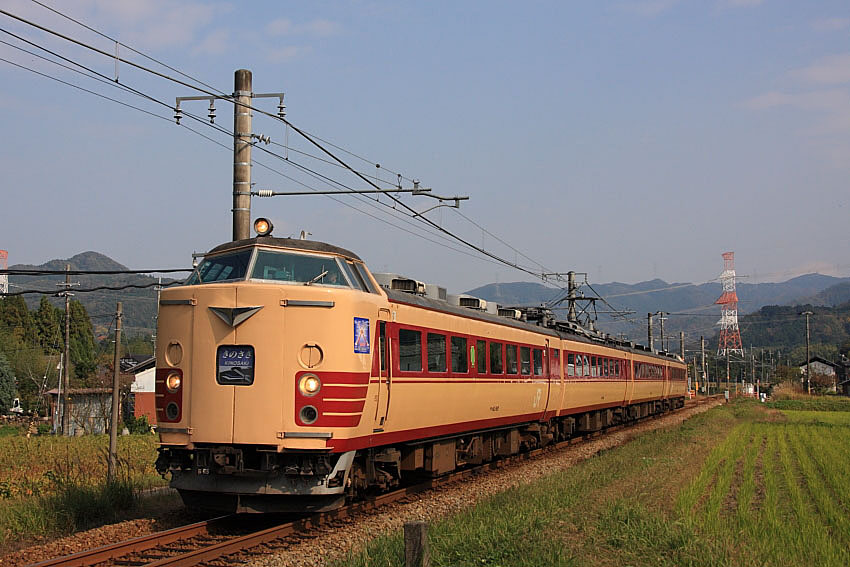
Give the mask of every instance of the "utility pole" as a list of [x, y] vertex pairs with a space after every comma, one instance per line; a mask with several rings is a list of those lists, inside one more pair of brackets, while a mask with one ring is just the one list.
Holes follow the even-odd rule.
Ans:
[[119, 387], [120, 365], [120, 350], [122, 326], [122, 317], [123, 313], [122, 302], [117, 302], [114, 360], [114, 367], [112, 393], [112, 402], [110, 428], [108, 465], [108, 472], [107, 479], [109, 483], [114, 482], [115, 478], [117, 459], [117, 433], [119, 417]]
[[700, 336], [701, 354], [701, 377], [705, 384], [706, 392], [706, 396], [710, 395], [710, 390], [706, 375], [705, 354], [705, 341], [704, 336]]
[[652, 322], [653, 314], [648, 312], [647, 317], [648, 339], [648, 345], [651, 353], [653, 351], [653, 320]]
[[809, 311], [806, 311], [800, 314], [805, 315], [806, 319], [806, 355], [807, 359], [806, 364], [806, 372], [807, 390], [809, 395], [811, 395], [811, 385], [810, 356], [810, 322], [809, 317], [813, 315], [813, 312]]
[[659, 316], [660, 328], [660, 335], [661, 347], [665, 352], [668, 350], [666, 346], [664, 340], [664, 328], [665, 312], [662, 311], [658, 311], [657, 314]]
[[63, 381], [61, 390], [64, 390], [64, 397], [61, 398], [61, 411], [62, 415], [61, 430], [63, 436], [70, 436], [70, 420], [71, 408], [70, 385], [70, 299], [72, 295], [69, 290], [74, 285], [80, 284], [70, 282], [70, 264], [66, 264], [66, 276], [64, 284], [56, 284], [64, 287], [63, 290], [59, 295], [65, 298], [64, 350]]
[[257, 135], [252, 132], [252, 98], [279, 98], [278, 117], [283, 121], [285, 114], [284, 93], [265, 93], [261, 94], [252, 92], [252, 72], [246, 69], [238, 69], [234, 76], [234, 92], [232, 96], [199, 96], [177, 97], [175, 109], [175, 120], [179, 126], [182, 117], [181, 102], [186, 101], [208, 100], [210, 105], [208, 114], [211, 124], [216, 117], [214, 103], [216, 99], [225, 99], [234, 103], [234, 138], [232, 210], [233, 218], [233, 229], [232, 236], [234, 241], [250, 238], [251, 174], [251, 147], [255, 141], [270, 142], [269, 137]]

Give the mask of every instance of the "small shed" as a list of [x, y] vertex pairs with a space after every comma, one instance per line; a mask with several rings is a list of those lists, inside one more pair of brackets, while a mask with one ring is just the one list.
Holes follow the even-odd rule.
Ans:
[[130, 394], [128, 398], [128, 404], [127, 411], [137, 418], [144, 416], [147, 418], [149, 424], [156, 425], [155, 392], [155, 358], [150, 357], [130, 369], [134, 375], [134, 379], [130, 386]]
[[[70, 430], [68, 434], [73, 436], [87, 434], [103, 434], [108, 432], [108, 427], [111, 415], [112, 390], [108, 388], [73, 388], [69, 390], [70, 397], [68, 410], [70, 414], [69, 426]], [[49, 396], [49, 405], [54, 431], [60, 431], [62, 425], [61, 410], [61, 403], [58, 389], [53, 389], [45, 393]]]

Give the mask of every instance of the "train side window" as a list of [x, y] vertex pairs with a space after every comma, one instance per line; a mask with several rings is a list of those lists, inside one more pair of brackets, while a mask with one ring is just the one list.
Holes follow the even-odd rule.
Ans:
[[561, 359], [560, 354], [561, 354], [559, 349], [552, 349], [552, 359], [550, 365], [550, 375], [555, 377], [560, 378], [562, 374], [561, 367]]
[[598, 376], [597, 369], [597, 363], [596, 358], [597, 357], [593, 356], [590, 359], [590, 373], [591, 377], [596, 377]]
[[615, 374], [618, 378], [621, 377], [620, 372], [620, 361], [618, 360], [616, 361], [615, 362]]
[[567, 355], [567, 376], [572, 377], [576, 375], [575, 370], [575, 356], [572, 352]]
[[452, 336], [450, 340], [451, 342], [452, 373], [468, 373], [468, 361], [467, 338]]
[[583, 372], [584, 376], [591, 376], [591, 372], [590, 361], [589, 357], [585, 354], [583, 357]]
[[482, 340], [476, 340], [476, 365], [478, 374], [486, 374], [487, 372], [486, 359], [487, 361], [486, 341]]
[[503, 374], [503, 359], [502, 344], [500, 343], [490, 342], [489, 349], [490, 347], [490, 373], [495, 374]]
[[517, 346], [509, 344], [506, 347], [506, 374], [517, 374], [518, 370], [517, 361]]
[[399, 329], [399, 362], [401, 371], [422, 372], [422, 355], [421, 332], [407, 329]]
[[447, 368], [446, 363], [446, 335], [434, 333], [427, 333], [428, 364], [428, 372], [446, 372]]
[[532, 353], [533, 359], [533, 372], [535, 376], [543, 376], [543, 355], [541, 349], [533, 349]]
[[370, 293], [378, 294], [379, 293], [377, 289], [368, 275], [365, 268], [362, 264], [356, 263], [355, 262], [354, 267], [356, 272], [360, 276], [366, 287]]
[[603, 360], [603, 368], [604, 376], [606, 377], [610, 377], [609, 370], [609, 361], [607, 358]]
[[351, 282], [352, 286], [363, 291], [367, 291], [367, 287], [360, 276], [354, 268], [353, 262], [344, 261], [340, 262], [347, 277]]
[[520, 347], [521, 374], [526, 375], [531, 375], [531, 352], [530, 347]]

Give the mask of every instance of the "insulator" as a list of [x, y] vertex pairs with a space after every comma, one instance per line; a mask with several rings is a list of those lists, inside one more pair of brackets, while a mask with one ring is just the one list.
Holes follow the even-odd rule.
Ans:
[[182, 117], [182, 112], [179, 106], [175, 108], [175, 112], [174, 117], [177, 125], [179, 125]]
[[273, 195], [273, 190], [269, 189], [261, 189], [257, 191], [257, 196], [260, 197], [272, 197]]
[[281, 98], [281, 102], [278, 106], [278, 114], [279, 118], [283, 119], [286, 115], [285, 109], [286, 109], [285, 103], [284, 105]]
[[208, 114], [210, 121], [210, 123], [214, 123], [214, 122], [216, 115], [216, 109], [215, 109], [213, 101], [211, 99]]

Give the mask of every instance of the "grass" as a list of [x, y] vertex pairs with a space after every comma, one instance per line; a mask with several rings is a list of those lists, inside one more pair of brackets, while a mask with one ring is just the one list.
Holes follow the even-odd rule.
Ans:
[[112, 521], [137, 504], [136, 494], [139, 490], [166, 484], [154, 470], [157, 443], [154, 435], [134, 435], [119, 437], [117, 476], [113, 483], [106, 482], [108, 442], [107, 435], [77, 437], [43, 436], [26, 437], [18, 435], [0, 437], [0, 546], [5, 547], [23, 541], [69, 533]]
[[[753, 401], [740, 401], [694, 417], [681, 426], [646, 434], [619, 448], [607, 451], [570, 469], [485, 499], [462, 513], [433, 522], [428, 531], [433, 566], [627, 565], [760, 566], [807, 564], [843, 566], [850, 564], [850, 413], [806, 411], [775, 411]], [[341, 560], [338, 565], [382, 566], [403, 565], [403, 541], [401, 532], [381, 536]]]

